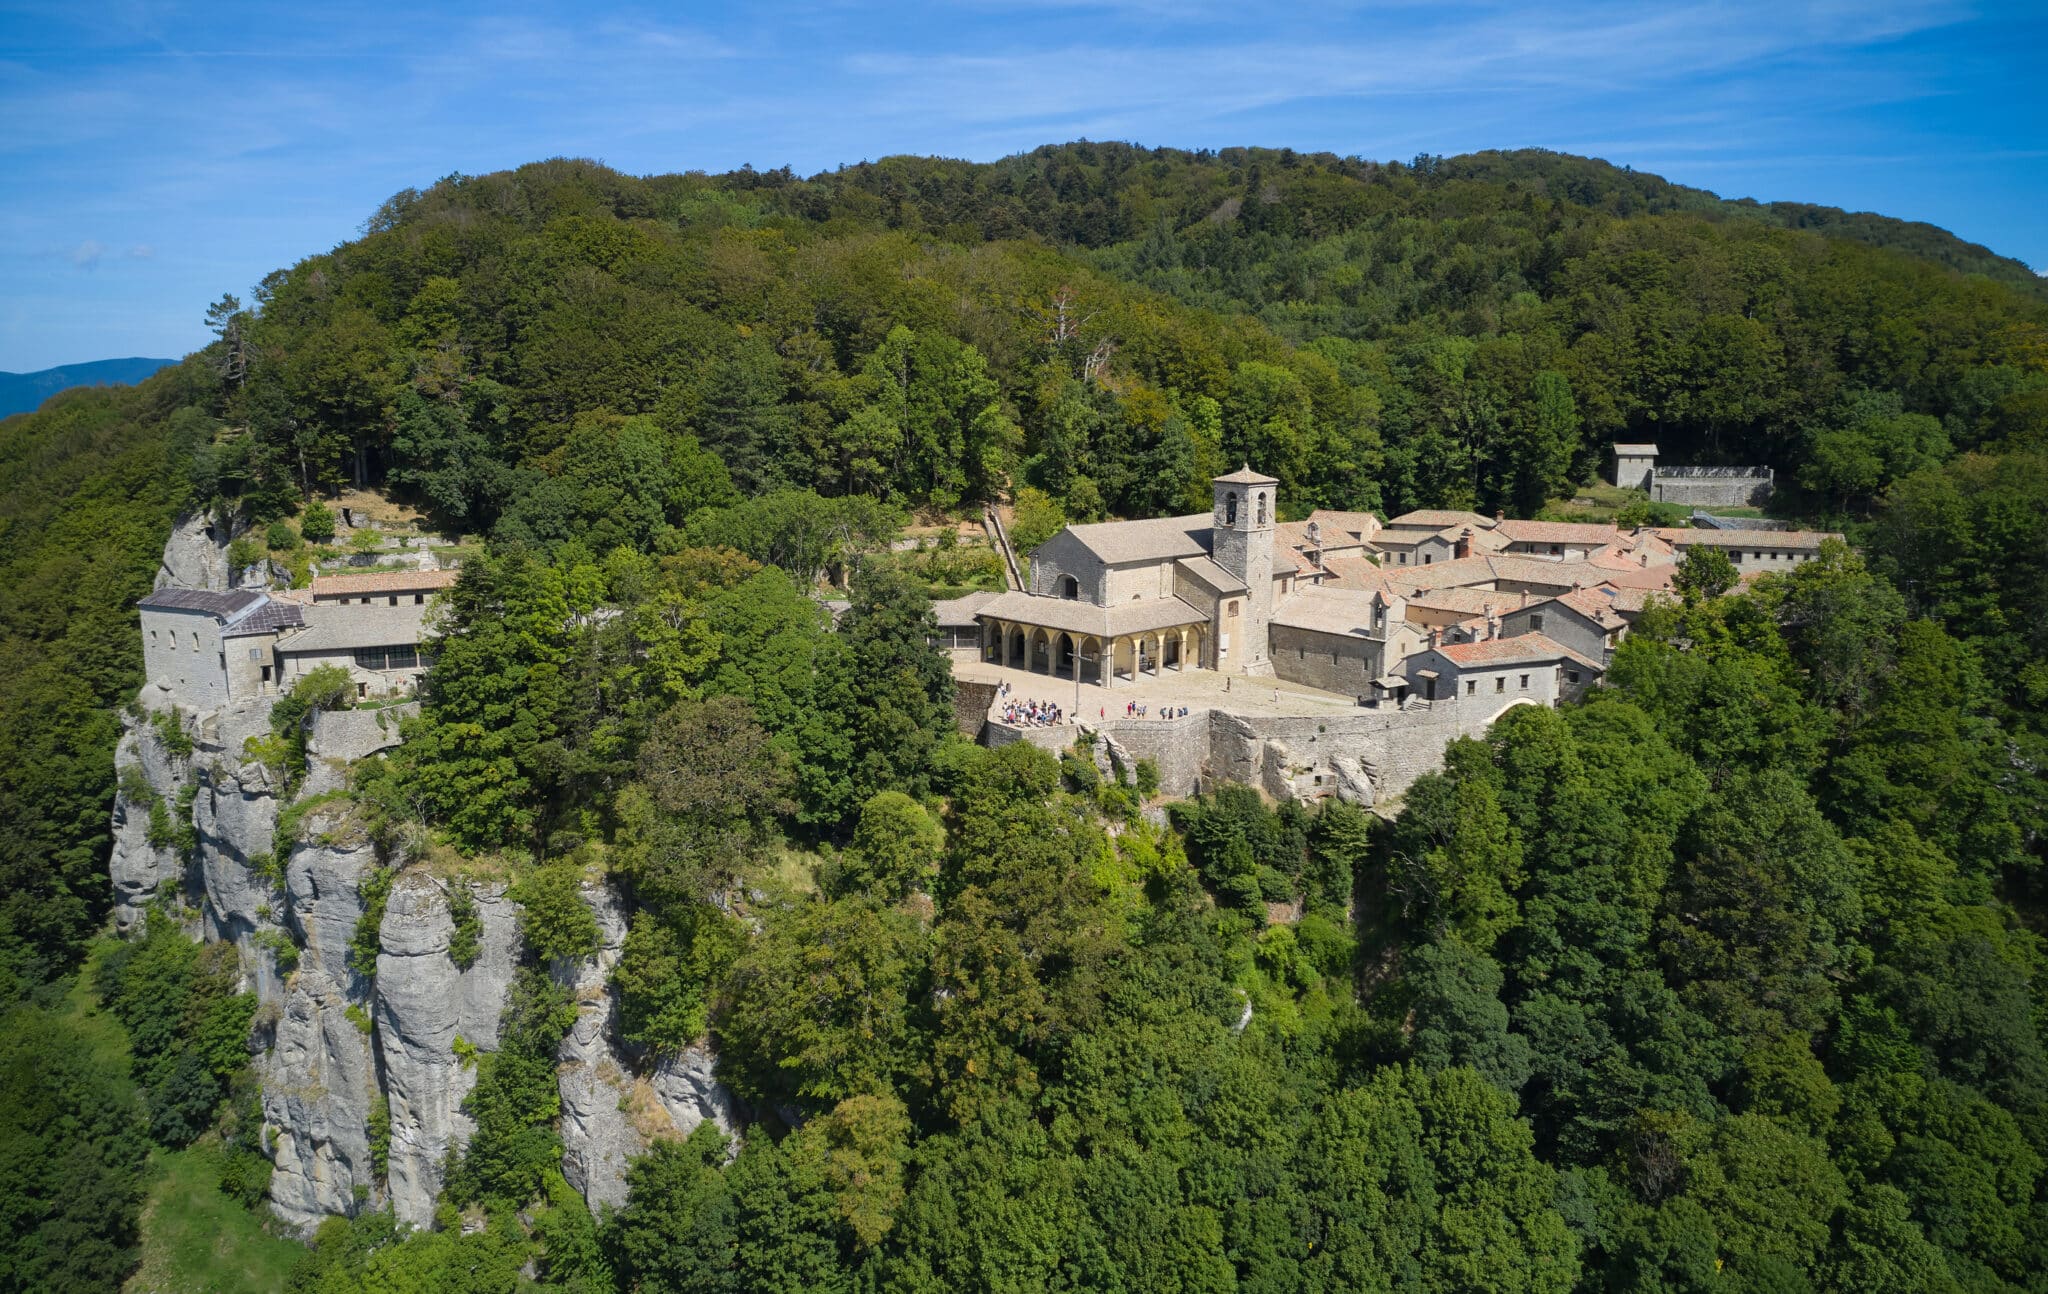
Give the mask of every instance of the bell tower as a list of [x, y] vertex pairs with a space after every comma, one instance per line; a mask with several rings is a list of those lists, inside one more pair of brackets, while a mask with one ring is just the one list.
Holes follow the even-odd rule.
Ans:
[[1212, 530], [1212, 556], [1220, 567], [1244, 581], [1246, 593], [1224, 598], [1224, 608], [1216, 627], [1218, 652], [1216, 667], [1227, 672], [1270, 674], [1269, 627], [1273, 604], [1273, 552], [1277, 514], [1277, 479], [1251, 471], [1247, 464], [1238, 471], [1212, 480], [1215, 509]]

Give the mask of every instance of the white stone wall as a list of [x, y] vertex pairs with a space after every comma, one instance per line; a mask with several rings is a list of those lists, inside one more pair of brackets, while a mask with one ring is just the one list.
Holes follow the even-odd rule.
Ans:
[[223, 647], [219, 623], [210, 615], [203, 612], [145, 608], [140, 612], [146, 674], [150, 687], [144, 690], [149, 704], [158, 708], [171, 703], [193, 710], [211, 710], [226, 704], [230, 696], [227, 673], [222, 660]]
[[1770, 475], [1697, 477], [1658, 474], [1651, 475], [1648, 491], [1654, 500], [1689, 506], [1724, 506], [1735, 507], [1761, 505], [1772, 493], [1773, 481]]

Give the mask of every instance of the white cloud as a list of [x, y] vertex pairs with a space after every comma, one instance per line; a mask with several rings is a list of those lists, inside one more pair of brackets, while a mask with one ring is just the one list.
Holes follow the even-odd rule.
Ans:
[[75, 267], [85, 270], [92, 270], [97, 268], [107, 249], [99, 241], [88, 239], [78, 244], [68, 252], [68, 257]]

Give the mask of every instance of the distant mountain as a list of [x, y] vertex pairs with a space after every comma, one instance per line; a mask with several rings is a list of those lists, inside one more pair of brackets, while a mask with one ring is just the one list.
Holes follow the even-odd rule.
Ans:
[[132, 384], [140, 382], [158, 370], [177, 361], [172, 359], [128, 357], [65, 365], [27, 373], [0, 372], [0, 417], [33, 410], [54, 394], [73, 387]]

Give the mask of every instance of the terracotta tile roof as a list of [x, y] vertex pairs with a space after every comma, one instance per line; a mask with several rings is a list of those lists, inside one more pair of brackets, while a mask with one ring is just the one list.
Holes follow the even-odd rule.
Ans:
[[1646, 567], [1632, 567], [1624, 565], [1618, 568], [1596, 567], [1590, 571], [1590, 577], [1585, 581], [1588, 586], [1604, 584], [1619, 588], [1631, 588], [1655, 591], [1670, 589], [1677, 568], [1673, 563]]
[[1512, 542], [1604, 546], [1623, 538], [1623, 533], [1612, 525], [1508, 519], [1498, 523], [1495, 530]]
[[1470, 511], [1425, 509], [1412, 511], [1390, 519], [1384, 524], [1390, 529], [1437, 531], [1449, 526], [1470, 525], [1476, 529], [1490, 529], [1496, 524], [1495, 520]]
[[1338, 534], [1369, 540], [1383, 527], [1378, 515], [1368, 511], [1349, 511], [1326, 509], [1318, 509], [1311, 512], [1307, 520], [1320, 526], [1325, 543], [1331, 543]]
[[1411, 606], [1450, 613], [1463, 613], [1483, 617], [1489, 608], [1496, 614], [1505, 614], [1544, 599], [1537, 595], [1466, 587], [1455, 587], [1420, 591], [1408, 601]]
[[1325, 558], [1324, 569], [1329, 577], [1323, 586], [1370, 591], [1389, 588], [1388, 569], [1362, 555], [1339, 555]]
[[1542, 662], [1568, 659], [1598, 669], [1595, 663], [1540, 633], [1530, 633], [1512, 637], [1487, 639], [1474, 642], [1441, 644], [1433, 650], [1462, 668], [1469, 668]]
[[1610, 630], [1625, 627], [1626, 622], [1617, 612], [1611, 592], [1584, 588], [1558, 595], [1550, 600], [1567, 607], [1592, 620], [1602, 628]]
[[1751, 530], [1675, 529], [1665, 528], [1654, 533], [1677, 548], [1695, 545], [1742, 549], [1782, 549], [1817, 550], [1825, 540], [1843, 538], [1840, 534], [1831, 532]]
[[347, 596], [438, 591], [453, 586], [459, 578], [459, 569], [327, 575], [316, 577], [311, 581], [310, 589], [314, 597]]

